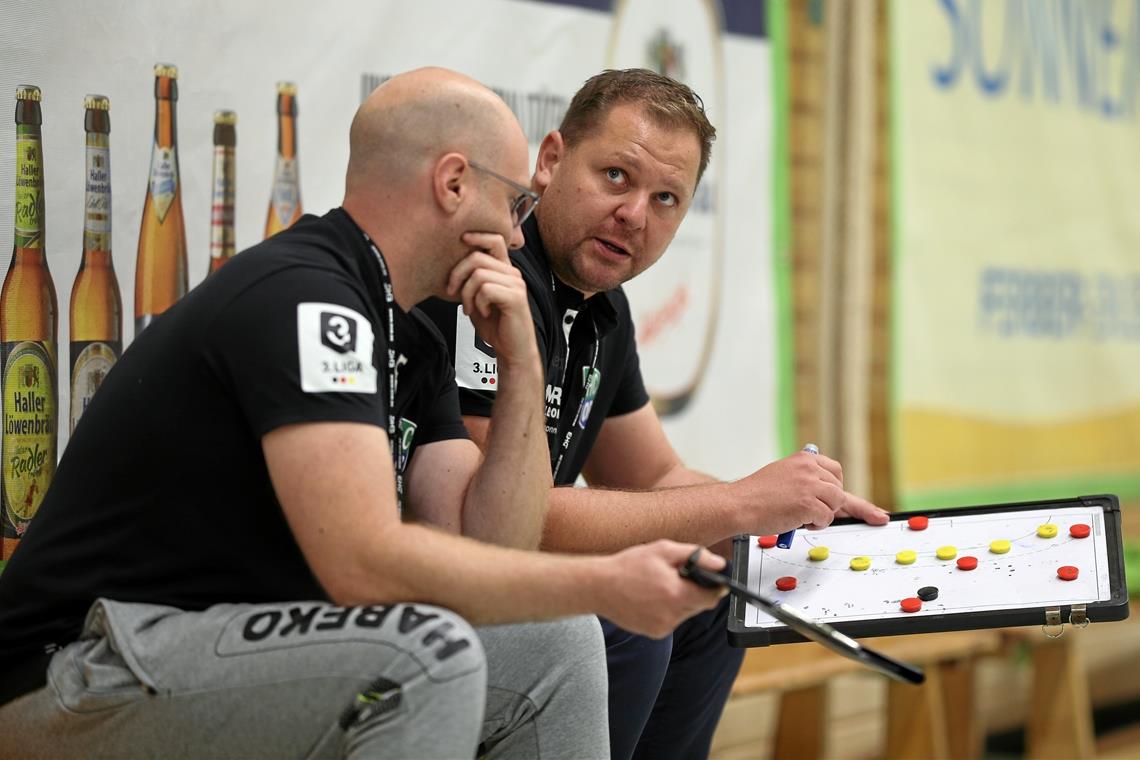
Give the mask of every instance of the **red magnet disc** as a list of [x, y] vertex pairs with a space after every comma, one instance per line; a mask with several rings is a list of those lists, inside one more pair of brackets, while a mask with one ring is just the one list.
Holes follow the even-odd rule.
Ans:
[[1057, 569], [1057, 573], [1058, 577], [1066, 581], [1071, 581], [1077, 579], [1079, 572], [1078, 568], [1074, 566], [1063, 566]]
[[925, 516], [915, 516], [908, 519], [908, 527], [912, 530], [919, 531], [924, 530], [928, 527], [929, 519]]
[[772, 548], [776, 546], [778, 535], [763, 535], [758, 537], [758, 545], [762, 548]]
[[972, 556], [962, 556], [957, 561], [957, 567], [961, 570], [967, 571], [975, 569], [978, 564], [977, 558]]
[[921, 610], [922, 602], [919, 598], [915, 597], [901, 599], [900, 605], [903, 612], [913, 613]]
[[1077, 538], [1087, 538], [1091, 532], [1090, 526], [1086, 524], [1075, 524], [1070, 527], [1069, 532], [1072, 537]]
[[797, 578], [790, 576], [785, 576], [777, 579], [775, 583], [777, 589], [781, 591], [790, 591], [795, 589], [797, 585]]

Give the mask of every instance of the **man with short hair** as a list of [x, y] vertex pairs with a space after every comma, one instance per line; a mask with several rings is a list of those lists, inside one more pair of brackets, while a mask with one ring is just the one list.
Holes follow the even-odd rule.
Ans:
[[[555, 486], [572, 485], [581, 473], [591, 488], [554, 488], [542, 532], [529, 536], [549, 551], [611, 552], [663, 537], [729, 549], [731, 536], [741, 533], [776, 533], [800, 526], [823, 527], [837, 515], [853, 515], [874, 523], [887, 522], [887, 513], [843, 490], [840, 465], [827, 457], [796, 453], [733, 483], [720, 483], [685, 466], [667, 440], [641, 380], [629, 303], [620, 286], [655, 263], [664, 253], [686, 213], [708, 162], [715, 133], [697, 96], [687, 86], [648, 70], [606, 71], [588, 80], [574, 97], [559, 129], [543, 138], [531, 186], [542, 194], [541, 204], [524, 228], [526, 246], [510, 255], [526, 281], [545, 375], [546, 431]], [[619, 621], [603, 620], [609, 665], [611, 750], [614, 758], [704, 757], [743, 654], [725, 641], [726, 599], [715, 610], [691, 618], [667, 638], [656, 642], [623, 629]], [[433, 301], [423, 307], [441, 328], [452, 347], [465, 423], [477, 442], [494, 433], [494, 417], [507, 401], [479, 355], [496, 346], [451, 305]]]
[[[682, 618], [715, 604], [719, 595], [678, 577], [693, 547], [662, 541], [607, 557], [569, 557], [491, 546], [455, 534], [524, 543], [495, 520], [495, 509], [510, 508], [527, 533], [541, 527], [550, 480], [541, 428], [542, 380], [524, 283], [506, 258], [535, 199], [526, 188], [526, 142], [520, 127], [503, 102], [475, 81], [441, 69], [423, 69], [393, 78], [374, 92], [353, 119], [344, 206], [300, 222], [233, 259], [140, 334], [107, 378], [74, 433], [45, 501], [0, 580], [0, 732], [4, 757], [474, 757], [579, 758], [606, 755], [605, 669], [596, 612], [652, 636], [666, 635]], [[441, 337], [412, 306], [429, 295], [454, 297], [501, 350], [503, 408], [495, 412], [484, 459], [463, 434], [453, 376]], [[699, 562], [714, 570], [724, 561], [707, 554]]]

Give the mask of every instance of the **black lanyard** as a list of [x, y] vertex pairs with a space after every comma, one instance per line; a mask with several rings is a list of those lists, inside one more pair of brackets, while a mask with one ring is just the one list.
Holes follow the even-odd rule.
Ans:
[[[403, 470], [400, 464], [398, 430], [396, 419], [396, 398], [398, 375], [398, 354], [396, 350], [395, 331], [395, 298], [389, 272], [382, 254], [366, 232], [360, 230], [379, 266], [380, 274], [380, 288], [386, 308], [388, 391], [388, 410], [387, 430], [396, 483], [398, 514], [402, 514], [402, 508], [404, 496], [404, 485]], [[368, 281], [367, 285], [376, 299], [379, 294], [373, 282]]]
[[[552, 480], [556, 486], [560, 470], [577, 430], [586, 428], [592, 408], [586, 409], [589, 382], [597, 367], [601, 342], [597, 326], [591, 315], [591, 322], [594, 333], [591, 364], [583, 380], [579, 403], [565, 436], [560, 438], [561, 423], [554, 425], [554, 434], [548, 433], [548, 444], [551, 450], [552, 470]], [[566, 398], [566, 392], [573, 383], [567, 385], [566, 378], [570, 361], [570, 334], [573, 329], [572, 325], [569, 331], [563, 331], [566, 344], [565, 358], [558, 384], [560, 398]], [[557, 309], [557, 293], [554, 275], [551, 274], [552, 295]], [[562, 418], [560, 414], [559, 423]]]

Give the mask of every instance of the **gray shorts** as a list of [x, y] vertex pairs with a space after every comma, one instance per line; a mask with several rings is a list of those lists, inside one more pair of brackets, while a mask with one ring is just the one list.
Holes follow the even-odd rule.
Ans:
[[418, 603], [347, 608], [319, 602], [254, 605], [219, 605], [197, 613], [168, 607], [99, 600], [91, 607], [81, 638], [52, 657], [46, 686], [0, 708], [0, 746], [5, 757], [210, 758], [472, 758], [480, 746], [488, 757], [585, 758], [608, 756], [605, 653], [600, 630], [594, 617], [474, 629], [451, 611]]

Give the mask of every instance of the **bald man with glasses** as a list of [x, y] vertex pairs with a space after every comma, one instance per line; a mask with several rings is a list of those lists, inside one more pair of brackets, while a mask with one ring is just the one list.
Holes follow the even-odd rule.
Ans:
[[[110, 373], [74, 433], [44, 503], [0, 580], [0, 730], [5, 758], [93, 757], [603, 757], [608, 754], [605, 655], [595, 612], [651, 636], [663, 636], [684, 618], [716, 604], [719, 595], [681, 579], [678, 572], [695, 546], [662, 541], [601, 558], [519, 551], [523, 533], [542, 525], [550, 479], [542, 428], [542, 383], [525, 285], [506, 257], [536, 199], [526, 188], [526, 140], [506, 105], [482, 85], [452, 71], [425, 69], [394, 77], [371, 94], [352, 122], [344, 204], [320, 218], [311, 216], [238, 256], [147, 327]], [[501, 394], [512, 401], [494, 416], [484, 455], [465, 437], [450, 363], [440, 334], [412, 307], [431, 294], [456, 299], [500, 353]], [[524, 529], [501, 530], [500, 510], [526, 515]], [[705, 552], [702, 565], [719, 570], [724, 561]]]

